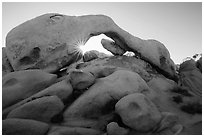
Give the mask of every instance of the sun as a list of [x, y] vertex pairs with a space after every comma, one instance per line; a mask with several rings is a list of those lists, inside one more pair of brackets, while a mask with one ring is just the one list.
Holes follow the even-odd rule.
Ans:
[[79, 48], [83, 54], [87, 52], [88, 51], [93, 50], [91, 48], [87, 46], [87, 44], [82, 45], [84, 44], [79, 44]]
[[94, 50], [110, 55], [111, 53], [104, 48], [103, 47], [101, 44], [101, 39], [103, 39], [103, 38], [111, 40], [111, 39], [106, 36], [102, 34], [101, 35], [92, 37], [85, 43], [82, 42], [78, 43], [79, 48], [83, 54], [87, 52], [88, 51]]

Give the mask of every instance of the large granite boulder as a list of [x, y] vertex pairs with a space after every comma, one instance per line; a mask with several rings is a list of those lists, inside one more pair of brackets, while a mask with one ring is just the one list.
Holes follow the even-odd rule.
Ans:
[[57, 77], [56, 75], [47, 73], [43, 71], [39, 70], [26, 70], [24, 71], [16, 71], [8, 74], [3, 77], [2, 82], [2, 94], [3, 98], [2, 99], [3, 109], [20, 101], [38, 92], [54, 83]]
[[18, 70], [34, 68], [39, 68], [49, 72], [53, 72], [80, 59], [82, 57], [82, 53], [79, 49], [79, 44], [85, 44], [91, 36], [95, 36], [100, 34], [104, 34], [113, 39], [115, 43], [114, 45], [118, 45], [122, 49], [126, 51], [132, 51], [146, 61], [157, 67], [159, 69], [164, 72], [165, 75], [173, 79], [175, 75], [175, 67], [173, 62], [170, 58], [170, 54], [166, 48], [163, 44], [155, 40], [143, 40], [132, 35], [125, 31], [115, 24], [113, 20], [109, 16], [100, 15], [72, 16], [68, 16], [60, 14], [51, 13], [49, 14], [45, 14], [30, 20], [18, 26], [9, 32], [6, 38], [6, 51], [10, 62], [14, 70]]
[[2, 115], [3, 113], [3, 120], [8, 114], [8, 113], [14, 109], [19, 108], [17, 107], [21, 106], [26, 103], [38, 98], [42, 98], [43, 97], [56, 95], [57, 97], [61, 99], [61, 101], [66, 102], [67, 100], [67, 99], [71, 98], [71, 97], [73, 93], [73, 89], [69, 81], [65, 79], [66, 80], [63, 80], [50, 86], [47, 88], [29, 97], [11, 106], [3, 110]]
[[154, 103], [152, 103], [150, 99], [144, 95], [140, 93], [134, 93], [136, 94], [131, 94], [124, 97], [117, 102], [115, 106], [116, 111], [121, 117], [124, 124], [131, 128], [140, 132], [147, 132], [154, 129], [160, 121], [162, 117], [160, 112], [157, 108]]
[[8, 114], [7, 118], [16, 118], [27, 119], [31, 119], [44, 122], [50, 122], [53, 117], [58, 114], [63, 110], [64, 106], [64, 105], [61, 101], [57, 96], [49, 96], [45, 97], [39, 98], [33, 100], [33, 101], [28, 102], [13, 110]]
[[64, 115], [64, 120], [63, 124], [67, 126], [73, 126], [90, 127], [98, 129], [104, 129], [105, 127], [108, 123], [107, 123], [112, 117], [111, 113], [114, 111], [114, 106], [118, 100], [119, 100], [123, 97], [129, 94], [136, 93], [142, 93], [152, 97], [153, 92], [152, 91], [147, 85], [145, 81], [136, 73], [130, 71], [124, 70], [119, 70], [106, 77], [97, 79], [97, 80], [94, 85], [93, 85], [83, 94], [72, 103], [71, 106], [66, 109], [63, 115]]
[[20, 119], [10, 118], [12, 119], [7, 119], [2, 121], [2, 134], [5, 135], [41, 135], [46, 134], [49, 128], [49, 125], [43, 122], [36, 121], [34, 120], [24, 119]]

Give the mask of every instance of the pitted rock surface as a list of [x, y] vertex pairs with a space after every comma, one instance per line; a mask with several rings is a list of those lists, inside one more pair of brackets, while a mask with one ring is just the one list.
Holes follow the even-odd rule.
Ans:
[[30, 20], [18, 26], [9, 32], [6, 38], [6, 52], [10, 62], [14, 70], [22, 70], [32, 68], [37, 68], [42, 69], [48, 72], [53, 72], [82, 58], [82, 54], [79, 49], [78, 45], [86, 43], [90, 37], [95, 36], [100, 34], [104, 34], [114, 40], [115, 44], [126, 51], [132, 51], [140, 55], [142, 59], [156, 66], [163, 71], [167, 75], [171, 78], [174, 78], [175, 74], [175, 66], [173, 62], [170, 58], [170, 54], [166, 48], [163, 44], [155, 40], [143, 40], [139, 38], [132, 35], [119, 27], [110, 17], [102, 15], [98, 15], [74, 16], [70, 16], [59, 14], [51, 13], [49, 14], [45, 14]]

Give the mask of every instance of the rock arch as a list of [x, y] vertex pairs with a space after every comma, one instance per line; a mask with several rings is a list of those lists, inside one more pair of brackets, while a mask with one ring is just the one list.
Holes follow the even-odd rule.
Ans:
[[[34, 68], [38, 68], [46, 70], [48, 72], [53, 72], [80, 59], [82, 56], [78, 49], [77, 44], [78, 42], [83, 41], [85, 44], [89, 39], [90, 37], [99, 35], [100, 34], [104, 34], [114, 40], [114, 45], [119, 47], [125, 51], [131, 51], [140, 56], [144, 60], [148, 62], [157, 68], [165, 75], [171, 78], [175, 78], [175, 66], [166, 47], [161, 43], [155, 40], [144, 40], [134, 36], [119, 27], [110, 17], [103, 15], [70, 16], [60, 14], [52, 13], [48, 13], [50, 14], [45, 14], [28, 21], [18, 26], [9, 32], [6, 39], [6, 51], [10, 62], [14, 70], [18, 70]], [[39, 58], [34, 60], [32, 63], [24, 64], [19, 63], [20, 60], [26, 56], [32, 60], [30, 56], [32, 50], [38, 46], [40, 53], [39, 53]]]

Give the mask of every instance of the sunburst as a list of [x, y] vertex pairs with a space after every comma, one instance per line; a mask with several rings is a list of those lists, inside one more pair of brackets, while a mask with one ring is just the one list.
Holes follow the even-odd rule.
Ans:
[[74, 46], [75, 50], [78, 50], [75, 52], [78, 52], [82, 54], [83, 54], [88, 51], [95, 50], [99, 51], [100, 52], [106, 53], [107, 54], [111, 54], [111, 53], [102, 47], [101, 43], [101, 39], [103, 38], [111, 40], [113, 40], [109, 38], [104, 35], [98, 35], [100, 36], [91, 37], [90, 39], [78, 38], [76, 42], [75, 40]]

